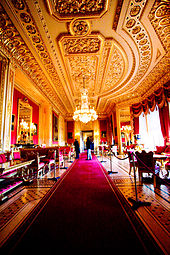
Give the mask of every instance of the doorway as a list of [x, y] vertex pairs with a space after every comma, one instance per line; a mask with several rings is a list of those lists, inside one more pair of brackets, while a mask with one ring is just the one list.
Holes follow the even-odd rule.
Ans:
[[88, 136], [93, 143], [94, 137], [94, 131], [93, 130], [89, 130], [87, 131], [81, 131], [80, 136], [80, 148], [81, 152], [84, 152], [86, 149], [86, 142]]

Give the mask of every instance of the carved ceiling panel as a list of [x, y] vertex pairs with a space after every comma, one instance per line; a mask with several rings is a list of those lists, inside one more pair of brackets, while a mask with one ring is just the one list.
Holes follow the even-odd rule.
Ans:
[[72, 19], [77, 17], [94, 18], [98, 18], [100, 17], [107, 11], [108, 7], [108, 1], [106, 0], [85, 0], [87, 1], [81, 0], [76, 0], [72, 1], [68, 0], [61, 0], [55, 1], [51, 0], [47, 0], [47, 4], [49, 8], [51, 15], [53, 15], [56, 19], [60, 20], [64, 20], [68, 21]]
[[[115, 88], [124, 76], [126, 72], [125, 70], [125, 66], [127, 62], [127, 59], [125, 59], [125, 55], [120, 51], [116, 45], [114, 40], [105, 38], [98, 33], [81, 37], [78, 33], [78, 36], [62, 35], [59, 39], [59, 44], [64, 63], [72, 84], [72, 92], [75, 98], [79, 97], [82, 90], [83, 86], [88, 90], [89, 97], [93, 97], [93, 101], [95, 94], [96, 104], [99, 97]], [[83, 23], [80, 19], [79, 24]], [[83, 77], [84, 79], [84, 85], [83, 82]], [[75, 21], [78, 22], [78, 20]]]
[[126, 106], [145, 98], [162, 84], [169, 79], [169, 0], [157, 0], [153, 1], [141, 0], [86, 0], [88, 1], [78, 0], [73, 1], [67, 0], [26, 1], [24, 0], [2, 0], [2, 5], [0, 5], [0, 44], [3, 49], [27, 75], [42, 94], [66, 117], [72, 115], [75, 107], [79, 102], [81, 90], [84, 87], [88, 90], [89, 100], [95, 107], [100, 116], [107, 116], [116, 104]]

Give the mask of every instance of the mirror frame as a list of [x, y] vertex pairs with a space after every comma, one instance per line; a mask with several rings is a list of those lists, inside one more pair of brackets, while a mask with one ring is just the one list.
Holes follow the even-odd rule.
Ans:
[[27, 144], [26, 143], [21, 143], [23, 142], [18, 142], [18, 138], [20, 130], [20, 125], [19, 127], [20, 121], [19, 123], [20, 117], [19, 119], [20, 115], [20, 110], [22, 106], [30, 109], [30, 123], [28, 133], [29, 131], [28, 141], [27, 143], [32, 143], [33, 143], [33, 139], [31, 139], [31, 131], [32, 115], [32, 107], [29, 103], [27, 98], [23, 98], [25, 99], [18, 99], [18, 116], [17, 131], [17, 143], [23, 144]]

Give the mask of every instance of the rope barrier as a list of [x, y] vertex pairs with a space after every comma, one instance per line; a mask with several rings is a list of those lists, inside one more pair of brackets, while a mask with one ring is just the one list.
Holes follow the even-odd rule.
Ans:
[[[133, 157], [134, 155], [136, 159], [141, 162], [146, 169], [148, 169], [148, 172], [149, 170], [152, 174], [153, 172], [153, 176], [154, 175], [160, 179], [168, 185], [170, 185], [169, 182], [168, 182], [164, 179], [163, 179], [150, 168], [141, 160], [140, 160], [138, 156], [137, 158], [137, 155], [133, 152], [132, 151]], [[124, 158], [120, 158], [116, 156], [114, 152], [113, 151], [113, 155], [118, 159], [121, 160], [125, 160], [129, 158], [129, 156]]]
[[117, 159], [121, 160], [125, 160], [129, 158], [129, 156], [128, 156], [124, 158], [120, 158], [116, 156], [115, 152], [113, 152], [113, 154]]
[[151, 204], [151, 202], [141, 201], [138, 199], [137, 185], [136, 178], [135, 163], [135, 159], [134, 161], [135, 157], [139, 163], [140, 161], [144, 166], [147, 169], [157, 177], [163, 181], [168, 185], [170, 184], [165, 180], [159, 177], [159, 175], [158, 175], [149, 167], [141, 160], [140, 160], [134, 152], [132, 152], [132, 159], [129, 154], [128, 157], [122, 158], [117, 157], [114, 152], [112, 153], [110, 149], [110, 153], [109, 155], [110, 157], [111, 171], [108, 171], [109, 175], [111, 173], [115, 173], [117, 172], [112, 172], [112, 165], [111, 156], [113, 155], [119, 160], [125, 160], [129, 158], [130, 159], [133, 161], [134, 176], [135, 186], [135, 199], [134, 199], [130, 197], [128, 199], [132, 204], [132, 209], [137, 210], [139, 207], [144, 206], [150, 206]]

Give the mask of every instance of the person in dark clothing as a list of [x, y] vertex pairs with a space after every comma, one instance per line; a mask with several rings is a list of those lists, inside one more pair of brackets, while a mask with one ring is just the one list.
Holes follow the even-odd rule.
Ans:
[[86, 145], [87, 151], [87, 160], [91, 160], [92, 158], [91, 152], [92, 146], [92, 142], [91, 142], [89, 137], [87, 137]]
[[75, 139], [74, 143], [76, 154], [76, 159], [80, 158], [79, 157], [80, 150], [79, 145], [79, 141], [78, 143], [77, 139]]

